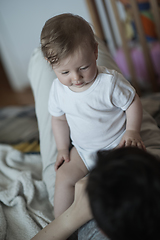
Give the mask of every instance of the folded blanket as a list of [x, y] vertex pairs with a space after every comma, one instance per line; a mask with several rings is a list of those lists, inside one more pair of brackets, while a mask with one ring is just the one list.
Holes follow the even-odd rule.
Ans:
[[25, 155], [18, 151], [7, 145], [0, 145], [0, 240], [29, 240], [35, 235], [44, 227], [53, 220], [53, 210], [48, 200], [48, 196], [44, 182], [41, 180], [42, 168], [41, 160], [40, 155]]

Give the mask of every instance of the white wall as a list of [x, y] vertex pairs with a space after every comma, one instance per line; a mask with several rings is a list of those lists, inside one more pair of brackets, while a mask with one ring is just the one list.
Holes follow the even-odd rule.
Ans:
[[69, 12], [80, 15], [88, 21], [91, 22], [85, 2], [85, 0], [0, 0], [0, 49], [1, 59], [11, 84], [14, 89], [19, 90], [29, 85], [29, 82], [27, 76], [27, 70], [30, 57], [34, 48], [39, 46], [40, 38], [40, 33], [43, 26], [46, 20], [55, 15], [66, 12]]

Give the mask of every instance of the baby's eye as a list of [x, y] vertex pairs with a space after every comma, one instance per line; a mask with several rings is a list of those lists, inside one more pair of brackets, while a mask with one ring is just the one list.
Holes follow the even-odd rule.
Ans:
[[64, 75], [70, 73], [68, 72], [70, 71], [66, 71], [61, 73]]
[[84, 70], [88, 68], [90, 66], [87, 66], [80, 68], [80, 70]]

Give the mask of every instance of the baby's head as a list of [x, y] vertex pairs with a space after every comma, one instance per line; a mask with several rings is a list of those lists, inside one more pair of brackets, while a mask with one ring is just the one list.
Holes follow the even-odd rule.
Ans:
[[71, 55], [78, 47], [82, 46], [82, 45], [86, 47], [90, 45], [94, 52], [97, 47], [97, 43], [94, 37], [94, 34], [91, 27], [87, 21], [86, 21], [81, 17], [76, 15], [70, 14], [62, 14], [54, 17], [48, 20], [45, 24], [42, 30], [41, 35], [41, 47], [44, 57], [49, 61], [52, 66], [52, 67], [57, 64], [63, 59]]

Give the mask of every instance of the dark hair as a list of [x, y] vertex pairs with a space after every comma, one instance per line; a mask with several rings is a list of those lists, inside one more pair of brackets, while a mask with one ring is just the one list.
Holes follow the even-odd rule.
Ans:
[[61, 14], [54, 17], [48, 20], [45, 24], [42, 30], [41, 35], [41, 47], [43, 54], [48, 60], [52, 65], [59, 63], [61, 59], [67, 57], [74, 52], [76, 48], [84, 44], [84, 46], [89, 44], [93, 50], [95, 50], [97, 45], [92, 29], [88, 22], [86, 21], [81, 17], [77, 15], [69, 14]]
[[155, 157], [144, 151], [137, 148], [129, 147], [115, 150], [108, 152], [98, 152], [98, 162], [96, 167], [90, 172], [87, 188], [91, 209], [99, 227], [112, 240], [152, 240], [150, 239], [159, 240], [160, 238], [160, 162]]

